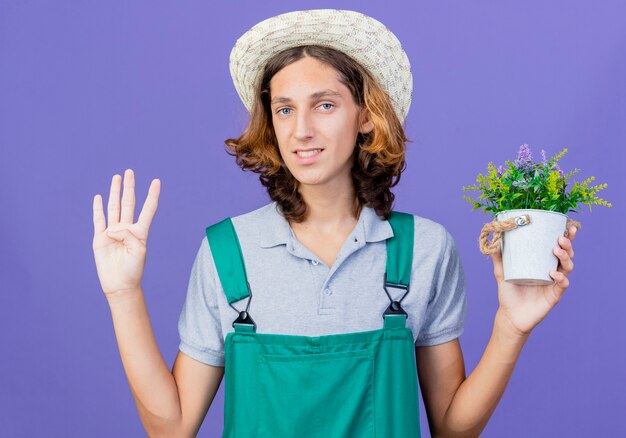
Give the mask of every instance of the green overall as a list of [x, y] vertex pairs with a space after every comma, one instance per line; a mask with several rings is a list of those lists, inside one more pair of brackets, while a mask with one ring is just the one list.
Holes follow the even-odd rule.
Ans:
[[[392, 211], [389, 221], [395, 235], [386, 241], [387, 262], [382, 288], [390, 300], [389, 308], [381, 310], [382, 328], [376, 330], [311, 337], [295, 335], [257, 333], [255, 324], [248, 312], [251, 294], [239, 241], [230, 217], [207, 228], [206, 232], [219, 277], [229, 304], [249, 297], [246, 310], [239, 312], [239, 316], [233, 323], [234, 331], [227, 334], [225, 341], [225, 382], [224, 437], [232, 438], [265, 437], [277, 438], [392, 437], [420, 437], [418, 387], [413, 336], [411, 329], [406, 326], [407, 315], [400, 304], [408, 292], [413, 250], [413, 215]], [[393, 300], [386, 287], [400, 288], [406, 291], [400, 300]]]

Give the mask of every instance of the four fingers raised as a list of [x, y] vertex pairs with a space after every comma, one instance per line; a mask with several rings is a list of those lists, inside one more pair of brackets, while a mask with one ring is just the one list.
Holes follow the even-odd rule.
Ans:
[[[130, 169], [126, 169], [124, 179], [124, 190], [120, 207], [120, 197], [122, 177], [117, 173], [112, 177], [107, 207], [108, 225], [104, 214], [102, 198], [101, 194], [96, 194], [93, 199], [93, 213], [94, 235], [104, 232], [106, 228], [118, 223], [122, 223], [133, 224], [136, 199], [135, 198], [135, 185], [134, 172]], [[151, 183], [148, 194], [137, 222], [139, 224], [147, 230], [150, 226], [157, 209], [160, 190], [160, 179], [154, 179]]]

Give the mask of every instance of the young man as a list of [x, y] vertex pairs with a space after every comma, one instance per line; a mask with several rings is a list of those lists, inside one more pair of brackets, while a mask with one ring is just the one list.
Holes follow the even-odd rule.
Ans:
[[259, 209], [208, 227], [193, 267], [188, 293], [179, 324], [180, 351], [170, 373], [158, 350], [145, 307], [141, 283], [148, 230], [157, 207], [160, 183], [154, 179], [138, 222], [134, 224], [134, 176], [130, 169], [126, 171], [120, 217], [120, 177], [115, 174], [110, 188], [108, 229], [99, 195], [94, 198], [94, 252], [101, 284], [109, 303], [123, 363], [143, 423], [150, 436], [195, 436], [223, 377], [226, 372], [225, 436], [376, 437], [419, 436], [418, 376], [433, 436], [478, 436], [497, 405], [528, 335], [556, 304], [568, 286], [575, 227], [554, 252], [561, 262], [553, 285], [531, 289], [504, 282], [500, 254], [492, 255], [500, 305], [495, 317], [492, 337], [477, 367], [467, 378], [458, 336], [462, 333], [466, 307], [463, 271], [453, 238], [442, 225], [418, 216], [393, 212], [391, 187], [397, 183], [404, 167], [405, 136], [402, 125], [410, 104], [412, 78], [407, 57], [395, 36], [377, 20], [352, 11], [321, 10], [293, 12], [262, 21], [240, 37], [231, 54], [231, 71], [238, 93], [251, 113], [250, 125], [239, 138], [225, 141], [240, 167], [258, 172], [272, 202]]

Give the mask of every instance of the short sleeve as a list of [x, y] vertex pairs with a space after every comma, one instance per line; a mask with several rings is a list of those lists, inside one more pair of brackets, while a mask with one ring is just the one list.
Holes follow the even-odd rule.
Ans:
[[442, 239], [441, 250], [433, 280], [433, 290], [426, 310], [425, 321], [415, 342], [415, 346], [430, 346], [440, 344], [454, 339], [460, 336], [463, 332], [467, 308], [464, 271], [456, 244], [452, 235], [441, 225]]
[[217, 273], [208, 243], [207, 237], [205, 236], [198, 251], [191, 271], [186, 298], [178, 322], [178, 330], [180, 339], [179, 350], [189, 356], [208, 365], [219, 366], [224, 366], [224, 345], [216, 293], [217, 289], [216, 278]]

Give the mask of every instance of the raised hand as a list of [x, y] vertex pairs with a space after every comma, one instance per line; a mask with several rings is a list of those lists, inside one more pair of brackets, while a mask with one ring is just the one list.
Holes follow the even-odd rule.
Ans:
[[94, 226], [93, 249], [98, 276], [104, 293], [110, 296], [119, 292], [139, 289], [141, 285], [146, 257], [146, 246], [149, 229], [157, 208], [160, 189], [160, 180], [156, 178], [152, 181], [145, 201], [137, 222], [133, 224], [135, 204], [135, 181], [132, 169], [126, 169], [124, 176], [124, 188], [120, 209], [121, 175], [115, 174], [112, 179], [108, 203], [108, 224], [106, 223], [103, 208], [102, 198], [99, 193], [93, 197], [93, 220]]
[[574, 269], [573, 261], [574, 253], [572, 243], [577, 231], [577, 227], [570, 227], [568, 237], [559, 237], [558, 241], [559, 247], [554, 247], [553, 252], [559, 261], [556, 271], [549, 272], [556, 283], [544, 286], [526, 286], [514, 284], [504, 281], [501, 252], [499, 251], [491, 255], [494, 267], [494, 275], [497, 281], [500, 311], [507, 319], [512, 329], [520, 335], [528, 335], [545, 317], [560, 300], [569, 285], [568, 277]]

